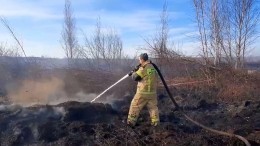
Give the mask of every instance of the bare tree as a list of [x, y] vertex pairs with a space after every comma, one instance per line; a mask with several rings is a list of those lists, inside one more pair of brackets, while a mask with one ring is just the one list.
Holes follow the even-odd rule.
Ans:
[[110, 29], [102, 30], [100, 19], [98, 19], [96, 24], [96, 28], [94, 34], [91, 36], [86, 36], [85, 34], [85, 57], [90, 58], [95, 60], [95, 64], [97, 65], [100, 63], [104, 62], [109, 66], [116, 62], [117, 61], [122, 62], [119, 60], [123, 59], [123, 51], [122, 53], [123, 46], [122, 41], [120, 37], [114, 29]]
[[169, 56], [171, 51], [169, 45], [169, 19], [168, 8], [168, 4], [166, 0], [165, 0], [163, 6], [162, 12], [160, 18], [160, 24], [154, 36], [150, 39], [145, 39], [145, 40], [148, 45], [148, 50], [152, 56], [156, 58], [156, 61], [161, 68]]
[[8, 55], [10, 51], [7, 49], [6, 48], [4, 44], [2, 42], [0, 45], [0, 56], [8, 56]]
[[78, 50], [79, 46], [78, 45], [78, 41], [76, 35], [76, 22], [74, 17], [73, 16], [72, 7], [71, 9], [71, 4], [70, 0], [65, 0], [64, 13], [64, 24], [62, 34], [62, 48], [64, 49], [66, 56], [69, 60], [72, 59], [77, 58], [78, 54]]
[[211, 13], [211, 20], [212, 24], [211, 22], [212, 28], [209, 30], [213, 31], [211, 33], [211, 47], [214, 49], [212, 49], [214, 52], [214, 65], [218, 65], [220, 63], [221, 51], [220, 42], [221, 44], [221, 36], [220, 38], [221, 26], [220, 21], [218, 15], [219, 10], [217, 0], [212, 0], [211, 8], [212, 6]]
[[208, 37], [209, 37], [207, 32], [207, 28], [206, 21], [207, 23], [206, 17], [207, 19], [206, 12], [207, 14], [205, 6], [206, 8], [206, 2], [204, 0], [193, 0], [193, 2], [195, 9], [196, 15], [196, 19], [200, 36], [199, 39], [201, 43], [202, 51], [202, 55], [204, 58], [206, 62], [205, 62], [207, 65], [208, 61], [209, 54]]
[[200, 40], [204, 59], [208, 61], [210, 56], [214, 58], [214, 65], [218, 65], [223, 57], [231, 66], [235, 61], [235, 68], [242, 68], [246, 52], [255, 39], [256, 26], [258, 22], [259, 18], [259, 9], [256, 3], [258, 0], [212, 0], [208, 1], [200, 0], [193, 0], [194, 5], [196, 14], [196, 18], [200, 35]]
[[231, 18], [233, 18], [231, 20], [234, 25], [234, 37], [236, 49], [235, 54], [236, 59], [235, 68], [240, 68], [244, 66], [245, 55], [250, 46], [255, 39], [256, 25], [258, 24], [259, 20], [260, 13], [259, 8], [257, 5], [258, 1], [256, 0], [232, 0], [233, 10], [231, 14], [233, 14]]
[[0, 43], [0, 56], [7, 56], [16, 57], [20, 56], [19, 53], [18, 49], [15, 47], [16, 48], [11, 47], [7, 47], [6, 43], [4, 44], [5, 43]]
[[182, 57], [180, 50], [179, 52], [180, 45], [175, 43], [173, 40], [170, 40], [170, 35], [169, 37], [170, 29], [169, 24], [170, 20], [169, 19], [168, 4], [167, 0], [165, 0], [163, 6], [162, 11], [160, 17], [160, 23], [158, 28], [156, 31], [155, 35], [150, 39], [145, 39], [145, 43], [146, 42], [148, 46], [148, 50], [151, 54], [153, 56], [156, 58], [156, 62], [162, 67], [167, 64], [171, 64], [173, 60], [174, 59]]
[[155, 48], [157, 48], [156, 53], [159, 59], [160, 58], [164, 58], [166, 56], [168, 44], [166, 43], [168, 43], [169, 35], [169, 21], [168, 8], [168, 4], [166, 0], [164, 3], [162, 12], [161, 17], [161, 23], [160, 28], [158, 32], [157, 38], [155, 38]]
[[226, 0], [221, 0], [218, 4], [220, 8], [217, 15], [218, 15], [219, 18], [218, 19], [221, 24], [222, 24], [219, 30], [221, 33], [221, 46], [223, 57], [222, 56], [223, 61], [227, 62], [229, 65], [233, 66], [234, 59], [233, 56], [234, 56], [233, 54], [234, 50], [233, 43], [232, 26], [230, 14], [231, 14], [231, 6], [230, 1]]

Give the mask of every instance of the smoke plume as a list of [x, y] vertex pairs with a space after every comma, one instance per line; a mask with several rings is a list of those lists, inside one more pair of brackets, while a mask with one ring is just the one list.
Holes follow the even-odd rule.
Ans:
[[27, 79], [20, 82], [16, 82], [8, 85], [7, 89], [8, 95], [9, 98], [12, 103], [21, 105], [25, 106], [29, 106], [37, 104], [45, 104], [54, 105], [65, 102], [70, 101], [88, 102], [89, 101], [96, 97], [98, 95], [91, 93], [85, 93], [82, 91], [77, 92], [75, 95], [68, 97], [65, 92], [64, 89], [65, 84], [61, 78], [54, 77], [50, 77], [52, 78], [33, 80], [31, 79]]

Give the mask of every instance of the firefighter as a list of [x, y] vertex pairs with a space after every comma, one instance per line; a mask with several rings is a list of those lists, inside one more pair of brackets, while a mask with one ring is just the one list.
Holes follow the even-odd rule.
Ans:
[[151, 126], [155, 126], [159, 125], [159, 113], [157, 105], [158, 101], [157, 100], [157, 82], [158, 76], [156, 70], [148, 59], [148, 54], [144, 53], [139, 56], [139, 59], [140, 65], [136, 67], [134, 71], [131, 73], [132, 79], [138, 82], [137, 87], [136, 93], [133, 99], [132, 100], [129, 111], [127, 122], [128, 125], [132, 127], [136, 124], [139, 114], [143, 107], [145, 106], [148, 108], [151, 120]]

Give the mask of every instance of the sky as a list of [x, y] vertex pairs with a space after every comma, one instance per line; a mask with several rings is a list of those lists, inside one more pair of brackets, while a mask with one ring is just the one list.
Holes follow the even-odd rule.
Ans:
[[[77, 37], [82, 45], [84, 44], [84, 37], [83, 32], [88, 35], [92, 35], [98, 18], [100, 18], [102, 27], [115, 29], [122, 39], [123, 43], [124, 52], [126, 55], [133, 56], [141, 50], [139, 49], [147, 46], [144, 39], [148, 39], [156, 33], [160, 23], [160, 16], [163, 8], [164, 0], [95, 0], [71, 0], [71, 5], [72, 7], [77, 29]], [[0, 16], [4, 17], [16, 35], [16, 36], [22, 43], [27, 56], [61, 58], [65, 57], [65, 54], [61, 46], [61, 35], [64, 18], [63, 13], [65, 0], [0, 0]], [[195, 21], [194, 11], [192, 5], [192, 0], [168, 0], [169, 26], [170, 32], [169, 32], [171, 44], [175, 44], [176, 48], [184, 54], [195, 56], [199, 54], [199, 44], [194, 37], [197, 33], [198, 34]], [[16, 43], [6, 28], [0, 23], [0, 43], [8, 47], [12, 46]], [[257, 41], [254, 48], [255, 49], [249, 53], [260, 57], [259, 41]]]

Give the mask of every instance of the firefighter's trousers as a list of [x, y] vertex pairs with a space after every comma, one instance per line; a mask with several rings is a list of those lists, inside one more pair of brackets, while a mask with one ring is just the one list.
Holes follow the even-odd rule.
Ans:
[[155, 94], [148, 95], [144, 95], [137, 93], [136, 93], [131, 103], [130, 109], [129, 110], [128, 119], [127, 121], [133, 125], [137, 124], [136, 123], [140, 112], [143, 108], [145, 106], [147, 107], [150, 115], [151, 120], [151, 124], [155, 126], [159, 124], [159, 113], [157, 103], [158, 103], [157, 99], [157, 95]]

